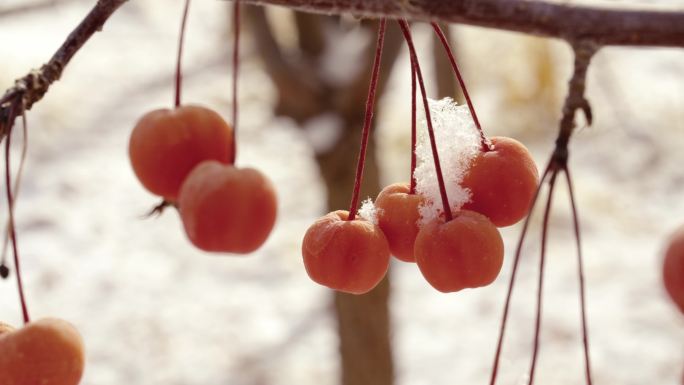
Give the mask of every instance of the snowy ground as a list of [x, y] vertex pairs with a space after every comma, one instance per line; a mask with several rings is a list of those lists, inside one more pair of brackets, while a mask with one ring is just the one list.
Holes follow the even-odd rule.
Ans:
[[[61, 80], [29, 114], [29, 154], [16, 214], [29, 305], [34, 318], [57, 316], [73, 322], [85, 336], [88, 358], [84, 384], [191, 384], [196, 385], [337, 384], [336, 336], [329, 306], [330, 292], [308, 281], [299, 254], [300, 239], [311, 221], [324, 211], [323, 190], [303, 134], [288, 119], [274, 119], [269, 109], [274, 95], [256, 60], [244, 61], [241, 93], [240, 164], [258, 167], [274, 181], [280, 197], [279, 222], [267, 245], [251, 257], [213, 256], [196, 251], [185, 238], [177, 214], [171, 210], [158, 219], [140, 219], [156, 201], [135, 180], [126, 155], [128, 135], [136, 119], [149, 109], [172, 104], [172, 77], [180, 0], [161, 11], [158, 2], [140, 0], [126, 5], [76, 57]], [[589, 297], [589, 319], [596, 384], [678, 384], [684, 365], [684, 319], [666, 299], [659, 273], [664, 236], [684, 220], [684, 108], [684, 51], [677, 49], [605, 49], [595, 59], [589, 74], [589, 98], [594, 108], [595, 126], [579, 130], [572, 144], [572, 166], [581, 215]], [[413, 264], [392, 264], [394, 336], [400, 385], [485, 384], [491, 364], [512, 253], [519, 230], [518, 226], [503, 230], [508, 258], [500, 278], [488, 288], [444, 296], [429, 287]], [[552, 147], [558, 109], [512, 105], [502, 88], [527, 90], [531, 81], [525, 61], [532, 41], [515, 35], [470, 28], [460, 30], [468, 77], [488, 133], [514, 135], [529, 144], [541, 168]], [[561, 182], [554, 206], [546, 284], [542, 346], [538, 384], [583, 384], [575, 260], [566, 194]], [[187, 74], [183, 100], [215, 107], [229, 117], [229, 44], [227, 38], [228, 6], [222, 2], [196, 1], [192, 10], [185, 59]], [[47, 12], [3, 20], [0, 29], [0, 88], [5, 89], [28, 70], [43, 63], [85, 12], [87, 4], [76, 2]], [[501, 384], [522, 384], [529, 365], [540, 220], [535, 219], [522, 263], [504, 355]], [[386, 183], [406, 178], [408, 131], [408, 71], [404, 57], [378, 116]], [[0, 282], [0, 320], [20, 325], [14, 280]], [[570, 63], [568, 48], [555, 42], [549, 49], [553, 73], [563, 94]], [[668, 7], [683, 10], [684, 2], [670, 2]]]

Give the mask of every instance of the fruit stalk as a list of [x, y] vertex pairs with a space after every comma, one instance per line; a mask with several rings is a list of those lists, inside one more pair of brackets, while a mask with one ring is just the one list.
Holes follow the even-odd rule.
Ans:
[[232, 77], [232, 101], [233, 99], [232, 110], [233, 140], [231, 144], [232, 155], [231, 164], [235, 164], [237, 146], [236, 145], [236, 135], [238, 124], [238, 85], [239, 63], [239, 52], [240, 30], [240, 4], [238, 0], [234, 2], [233, 20], [234, 34], [232, 64], [233, 66]]
[[445, 49], [445, 50], [464, 96], [471, 115], [479, 133], [480, 137], [481, 150], [484, 152], [489, 151], [491, 147], [487, 140], [475, 111], [474, 105], [471, 99], [463, 78], [456, 62], [455, 57], [444, 33], [441, 28], [436, 22], [432, 22], [431, 24], [435, 32]]
[[381, 18], [379, 27], [371, 79], [366, 106], [362, 136], [361, 147], [358, 160], [353, 193], [349, 212], [348, 221], [354, 220], [358, 209], [358, 205], [360, 190], [363, 174], [367, 146], [373, 114], [376, 92], [378, 81], [386, 27], [386, 20]]
[[[18, 250], [14, 217], [14, 201], [12, 191], [10, 159], [11, 128], [10, 127], [5, 143], [5, 173], [6, 195], [8, 204], [9, 232], [12, 246], [17, 282], [19, 295], [24, 323], [27, 324], [30, 322], [30, 318], [25, 298], [20, 267], [20, 258]], [[14, 120], [15, 109], [12, 109], [10, 115], [10, 121]]]
[[437, 149], [436, 141], [431, 118], [430, 111], [423, 79], [419, 63], [409, 28], [408, 23], [405, 19], [400, 19], [398, 22], [408, 46], [412, 65], [415, 71], [420, 89], [424, 107], [434, 162], [445, 216], [446, 222], [450, 222], [453, 218], [448, 200]]
[[177, 58], [176, 66], [175, 83], [175, 100], [174, 105], [177, 109], [181, 105], [182, 67], [182, 55], [184, 43], [185, 30], [189, 11], [190, 0], [186, 0], [185, 3], [181, 21]]

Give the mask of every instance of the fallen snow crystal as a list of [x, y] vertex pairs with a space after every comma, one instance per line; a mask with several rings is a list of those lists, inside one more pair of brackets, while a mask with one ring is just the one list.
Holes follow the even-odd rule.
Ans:
[[[470, 191], [459, 185], [472, 160], [479, 150], [479, 136], [467, 106], [458, 106], [452, 99], [448, 97], [438, 101], [428, 99], [433, 126], [438, 149], [439, 158], [448, 198], [452, 211], [457, 209], [470, 200]], [[417, 149], [416, 147], [417, 163], [415, 174], [417, 192], [426, 197], [426, 203], [420, 207], [421, 225], [438, 217], [443, 211], [443, 206], [433, 159], [427, 126], [427, 121], [424, 116], [418, 127]]]

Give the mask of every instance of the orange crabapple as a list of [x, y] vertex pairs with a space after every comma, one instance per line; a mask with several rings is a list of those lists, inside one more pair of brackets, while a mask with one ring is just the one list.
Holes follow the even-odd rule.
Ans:
[[684, 314], [684, 226], [682, 226], [671, 235], [663, 262], [663, 281], [666, 290], [680, 311]]
[[233, 129], [219, 114], [209, 108], [193, 105], [188, 105], [170, 109], [158, 109], [147, 113], [138, 121], [131, 134], [129, 145], [129, 155], [134, 172], [145, 188], [171, 202], [175, 202], [181, 185], [190, 171], [201, 162], [207, 160], [215, 160], [227, 164], [233, 162]]
[[504, 247], [502, 238], [496, 226], [484, 215], [468, 210], [454, 212], [452, 221], [444, 222], [443, 218], [436, 219], [421, 228], [415, 240], [415, 255], [417, 264], [425, 279], [436, 289], [442, 292], [455, 292], [467, 288], [473, 288], [485, 286], [493, 282], [500, 272], [503, 263]]
[[382, 230], [388, 241], [391, 254], [402, 261], [409, 262], [415, 262], [414, 249], [414, 243], [419, 230], [418, 222], [420, 218], [419, 206], [423, 203], [424, 199], [420, 194], [410, 194], [410, 187], [408, 183], [396, 183], [386, 187], [381, 191], [376, 200], [375, 206], [378, 210], [378, 225]]
[[349, 212], [344, 210], [339, 210], [330, 213], [320, 218], [309, 227], [303, 239], [302, 248], [303, 261], [308, 275], [314, 281], [320, 284], [339, 291], [354, 294], [363, 294], [373, 289], [384, 278], [389, 266], [390, 252], [387, 240], [381, 229], [376, 225], [366, 220], [358, 218], [348, 221]]
[[0, 334], [0, 384], [5, 385], [29, 385], [38, 384], [61, 385], [75, 385], [79, 383], [84, 369], [84, 349], [81, 337], [73, 325], [65, 321], [52, 318], [48, 318], [28, 323], [22, 328]]
[[539, 175], [535, 162], [526, 147], [521, 143], [514, 139], [506, 137], [491, 137], [492, 149], [478, 154], [473, 160], [470, 167], [466, 172], [461, 183], [462, 187], [470, 189], [471, 195], [471, 200], [463, 205], [463, 209], [475, 211], [485, 215], [498, 227], [505, 227], [516, 223], [525, 217], [529, 210], [539, 182]]
[[208, 251], [246, 254], [258, 249], [268, 237], [275, 223], [277, 211], [277, 200], [273, 185], [261, 172], [252, 168], [239, 168], [211, 160], [201, 163], [192, 170], [181, 187], [178, 201], [180, 214], [186, 233], [193, 244], [203, 250]]

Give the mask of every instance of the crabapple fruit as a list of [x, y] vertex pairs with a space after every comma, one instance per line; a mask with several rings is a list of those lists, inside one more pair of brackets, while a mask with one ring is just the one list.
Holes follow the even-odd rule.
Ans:
[[191, 170], [201, 162], [207, 160], [215, 160], [227, 164], [233, 161], [233, 129], [213, 110], [201, 106], [189, 105], [171, 109], [159, 109], [147, 113], [138, 121], [131, 134], [129, 145], [129, 155], [134, 172], [145, 188], [171, 202], [175, 202], [181, 185]]
[[415, 253], [417, 265], [425, 278], [434, 288], [442, 292], [453, 292], [468, 288], [474, 288], [488, 285], [495, 280], [499, 273], [503, 263], [504, 246], [500, 233], [494, 224], [484, 215], [468, 210], [462, 210], [455, 213], [452, 220], [445, 223], [441, 217], [423, 226], [418, 233], [415, 243]]
[[508, 226], [516, 223], [528, 213], [539, 182], [539, 175], [535, 162], [526, 147], [515, 139], [504, 137], [494, 137], [490, 138], [493, 148], [489, 151], [481, 152], [474, 158], [470, 167], [466, 172], [460, 186], [470, 189], [471, 195], [471, 200], [463, 205], [463, 209], [475, 211], [485, 215], [498, 227]]
[[277, 200], [273, 185], [261, 172], [252, 168], [238, 168], [212, 160], [203, 162], [193, 169], [182, 185], [179, 195], [179, 211], [186, 233], [193, 244], [199, 248], [206, 251], [239, 253], [243, 254], [252, 252], [261, 246], [268, 237], [275, 223], [277, 210]]
[[380, 228], [376, 225], [363, 219], [348, 220], [349, 212], [339, 209], [320, 218], [307, 230], [302, 243], [302, 252], [304, 264], [309, 277], [314, 281], [320, 284], [339, 291], [354, 294], [363, 294], [373, 289], [382, 279], [388, 270], [390, 254], [388, 242]]
[[663, 266], [663, 280], [666, 290], [680, 311], [684, 314], [684, 226], [678, 229], [670, 238], [668, 246], [665, 254]]
[[52, 318], [48, 318], [29, 323], [22, 328], [0, 335], [0, 384], [5, 385], [20, 385], [39, 384], [62, 385], [75, 385], [79, 383], [84, 369], [84, 349], [81, 337], [73, 325], [65, 321]]
[[378, 210], [378, 225], [382, 230], [388, 241], [391, 254], [402, 261], [409, 262], [415, 262], [414, 251], [414, 242], [419, 230], [418, 222], [420, 218], [419, 207], [423, 202], [424, 198], [420, 195], [410, 193], [410, 187], [408, 183], [396, 183], [386, 187], [381, 191], [376, 200], [375, 206]]

